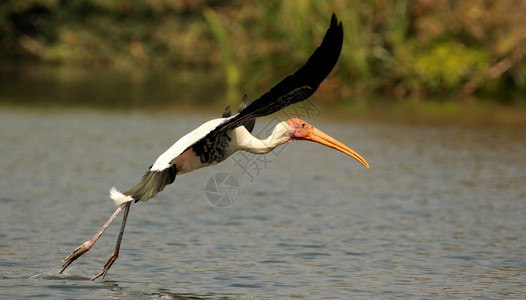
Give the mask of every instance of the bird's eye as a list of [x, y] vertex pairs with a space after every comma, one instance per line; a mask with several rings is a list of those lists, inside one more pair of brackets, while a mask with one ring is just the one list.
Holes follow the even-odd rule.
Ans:
[[305, 127], [305, 123], [302, 123], [301, 126], [303, 129]]

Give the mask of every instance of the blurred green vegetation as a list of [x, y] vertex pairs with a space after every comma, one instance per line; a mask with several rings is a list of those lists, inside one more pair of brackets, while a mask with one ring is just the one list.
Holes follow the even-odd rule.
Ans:
[[196, 69], [209, 71], [210, 80], [223, 81], [228, 101], [235, 102], [244, 91], [265, 91], [283, 77], [303, 64], [321, 40], [329, 22], [331, 13], [335, 12], [344, 25], [345, 37], [343, 52], [334, 72], [320, 88], [320, 92], [330, 94], [325, 98], [343, 104], [378, 97], [399, 101], [455, 101], [464, 102], [491, 101], [501, 104], [525, 106], [526, 102], [526, 22], [524, 16], [526, 0], [468, 0], [460, 1], [438, 0], [381, 0], [371, 1], [349, 0], [320, 1], [290, 0], [285, 1], [153, 0], [5, 0], [0, 3], [0, 59], [3, 64], [30, 63], [115, 69], [120, 71], [143, 69]]

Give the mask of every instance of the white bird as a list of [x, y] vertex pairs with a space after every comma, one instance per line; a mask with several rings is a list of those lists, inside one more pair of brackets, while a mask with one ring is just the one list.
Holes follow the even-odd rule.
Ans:
[[131, 202], [147, 201], [173, 182], [176, 176], [204, 167], [213, 165], [223, 161], [238, 150], [259, 154], [264, 154], [287, 142], [303, 140], [316, 142], [347, 154], [368, 168], [368, 163], [356, 152], [302, 120], [295, 118], [279, 123], [267, 139], [261, 140], [251, 135], [247, 127], [251, 130], [255, 118], [266, 116], [310, 97], [335, 66], [341, 51], [343, 40], [343, 26], [333, 13], [330, 25], [321, 44], [302, 67], [293, 74], [286, 77], [269, 91], [254, 101], [235, 115], [230, 117], [229, 107], [224, 115], [229, 117], [211, 120], [203, 124], [180, 139], [161, 155], [156, 160], [137, 185], [122, 194], [114, 186], [109, 193], [118, 207], [114, 213], [96, 234], [77, 248], [65, 258], [60, 274], [74, 261], [89, 250], [100, 236], [124, 209], [124, 215], [116, 246], [114, 251], [100, 272], [92, 278], [105, 277], [107, 272], [118, 257], [121, 242]]

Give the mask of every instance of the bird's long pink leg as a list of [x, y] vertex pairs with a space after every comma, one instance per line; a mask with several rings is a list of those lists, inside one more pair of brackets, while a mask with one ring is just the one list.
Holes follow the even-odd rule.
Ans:
[[108, 220], [94, 236], [89, 240], [85, 242], [78, 247], [68, 256], [64, 259], [64, 263], [60, 272], [60, 274], [74, 261], [85, 253], [91, 249], [91, 248], [102, 234], [115, 219], [120, 213], [124, 207], [125, 207], [126, 203], [119, 206], [113, 214]]
[[123, 204], [124, 208], [124, 214], [123, 219], [121, 225], [121, 227], [117, 241], [114, 251], [100, 272], [95, 276], [90, 280], [94, 280], [100, 277], [105, 278], [107, 272], [115, 261], [117, 260], [119, 254], [120, 246], [122, 239], [130, 207], [131, 203], [132, 202], [125, 202], [127, 203]]

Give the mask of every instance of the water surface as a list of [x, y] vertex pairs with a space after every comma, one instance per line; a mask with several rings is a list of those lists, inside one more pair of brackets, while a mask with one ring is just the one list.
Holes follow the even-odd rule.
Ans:
[[[106, 232], [92, 250], [76, 262], [62, 275], [58, 274], [62, 260], [70, 251], [93, 235], [116, 208], [107, 195], [112, 184], [123, 190], [137, 182], [156, 157], [178, 138], [211, 117], [200, 115], [154, 115], [128, 112], [115, 114], [84, 110], [40, 111], [3, 108], [0, 112], [0, 294], [1, 298], [35, 297], [88, 299], [101, 298], [251, 298], [444, 298], [526, 298], [526, 131], [513, 129], [438, 127], [419, 127], [400, 125], [334, 123], [312, 120], [313, 124], [342, 141], [363, 155], [372, 166], [369, 171], [353, 160], [333, 150], [306, 142], [288, 143], [279, 153], [258, 161], [247, 161], [246, 170], [235, 164], [244, 157], [233, 157], [220, 165], [181, 176], [154, 200], [132, 205], [120, 256], [104, 280], [90, 281], [111, 253], [119, 226], [117, 222]], [[226, 172], [237, 178], [240, 185], [239, 196], [232, 206], [221, 208], [211, 205], [204, 196], [207, 179], [220, 172]], [[268, 120], [261, 120], [255, 129], [260, 131]]]

